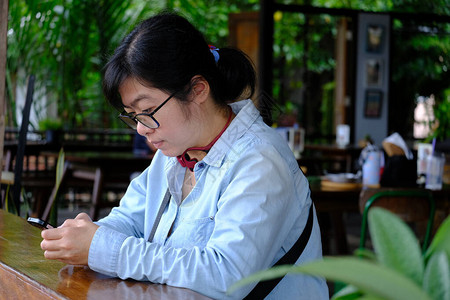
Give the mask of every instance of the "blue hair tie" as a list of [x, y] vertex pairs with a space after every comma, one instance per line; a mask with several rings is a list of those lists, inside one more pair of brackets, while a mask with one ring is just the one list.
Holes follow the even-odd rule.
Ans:
[[213, 55], [216, 63], [217, 64], [220, 57], [219, 52], [218, 53], [219, 48], [214, 47], [216, 46], [210, 45], [209, 44], [210, 51]]

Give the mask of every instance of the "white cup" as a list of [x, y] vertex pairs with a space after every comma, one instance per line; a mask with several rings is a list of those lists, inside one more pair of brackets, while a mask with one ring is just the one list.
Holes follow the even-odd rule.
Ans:
[[442, 188], [443, 177], [443, 173], [445, 161], [445, 157], [442, 153], [441, 155], [434, 154], [427, 157], [426, 181], [425, 188], [433, 190], [441, 190]]
[[427, 164], [427, 159], [429, 155], [433, 152], [432, 144], [420, 143], [418, 144], [417, 157], [417, 175], [420, 176], [426, 174]]
[[300, 158], [300, 154], [303, 152], [304, 148], [305, 130], [302, 128], [291, 128], [289, 129], [289, 133], [288, 142], [290, 147], [296, 157], [296, 158]]
[[350, 126], [345, 124], [339, 124], [338, 126], [337, 124], [336, 135], [336, 144], [339, 146], [337, 147], [343, 148], [347, 146], [350, 142]]
[[383, 154], [379, 151], [370, 151], [367, 156], [362, 167], [362, 171], [363, 183], [364, 186], [374, 187], [378, 187], [380, 182], [380, 174], [381, 158], [381, 154]]

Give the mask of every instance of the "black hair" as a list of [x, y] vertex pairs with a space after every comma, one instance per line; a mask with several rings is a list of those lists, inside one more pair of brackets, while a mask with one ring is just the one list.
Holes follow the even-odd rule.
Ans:
[[144, 85], [160, 89], [170, 94], [176, 93], [176, 98], [185, 102], [191, 89], [191, 80], [196, 75], [202, 75], [208, 82], [214, 99], [220, 107], [236, 100], [241, 96], [251, 97], [255, 91], [256, 76], [252, 62], [244, 53], [236, 49], [218, 47], [219, 58], [217, 64], [203, 35], [185, 18], [174, 13], [164, 12], [143, 21], [123, 39], [106, 65], [104, 69], [103, 92], [108, 101], [116, 108], [122, 109], [123, 105], [118, 90], [125, 79], [132, 77], [138, 80]]

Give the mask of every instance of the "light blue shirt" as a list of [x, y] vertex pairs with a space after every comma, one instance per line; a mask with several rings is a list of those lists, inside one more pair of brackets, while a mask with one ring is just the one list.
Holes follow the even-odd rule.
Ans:
[[[268, 268], [286, 253], [296, 241], [305, 227], [311, 202], [309, 185], [286, 141], [273, 129], [264, 124], [259, 112], [250, 100], [245, 100], [230, 105], [237, 115], [203, 160], [197, 163], [194, 170], [196, 183], [189, 195], [181, 202], [181, 191], [185, 170], [174, 157], [167, 157], [158, 150], [151, 164], [141, 175], [132, 181], [119, 206], [113, 209], [109, 215], [98, 222], [100, 226], [91, 243], [88, 262], [90, 269], [113, 276], [143, 280], [191, 289], [214, 299], [239, 299], [245, 297], [257, 283], [247, 286], [230, 295], [226, 294], [228, 288], [237, 281], [257, 271]], [[282, 280], [266, 299], [329, 299], [325, 279], [301, 275], [288, 275]], [[301, 263], [322, 258], [320, 231], [315, 215], [310, 240], [297, 263]], [[162, 216], [152, 241], [148, 238], [167, 188], [172, 196]]]

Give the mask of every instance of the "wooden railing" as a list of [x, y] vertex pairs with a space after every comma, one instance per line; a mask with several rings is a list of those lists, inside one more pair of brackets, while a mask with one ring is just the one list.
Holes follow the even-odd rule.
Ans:
[[[66, 151], [93, 151], [100, 152], [104, 151], [127, 152], [132, 152], [134, 138], [136, 131], [129, 129], [79, 129], [75, 130], [68, 130], [56, 132], [57, 138], [51, 141], [46, 139], [50, 132], [30, 130], [28, 134], [28, 141], [25, 149], [24, 172], [33, 171], [42, 171], [48, 169], [53, 169], [55, 162], [42, 158], [39, 154], [44, 151], [59, 151], [62, 147]], [[18, 138], [18, 128], [6, 128], [5, 133], [4, 146], [5, 150], [4, 165], [4, 170], [14, 170], [14, 157], [17, 150]]]
[[[28, 136], [23, 163], [22, 180], [22, 185], [27, 191], [31, 191], [34, 199], [39, 198], [38, 202], [44, 203], [49, 196], [51, 191], [55, 184], [57, 157], [48, 155], [49, 152], [58, 153], [62, 147], [66, 153], [73, 152], [82, 152], [105, 153], [115, 152], [132, 154], [133, 150], [133, 143], [136, 132], [130, 129], [121, 129], [117, 130], [109, 129], [84, 129], [82, 130], [72, 130], [62, 131], [58, 133], [58, 138], [51, 141], [47, 139], [48, 132], [32, 130], [28, 132]], [[15, 157], [17, 152], [18, 140], [18, 129], [8, 127], [5, 131], [3, 170], [14, 172], [16, 162]], [[43, 208], [37, 208], [38, 211]]]

